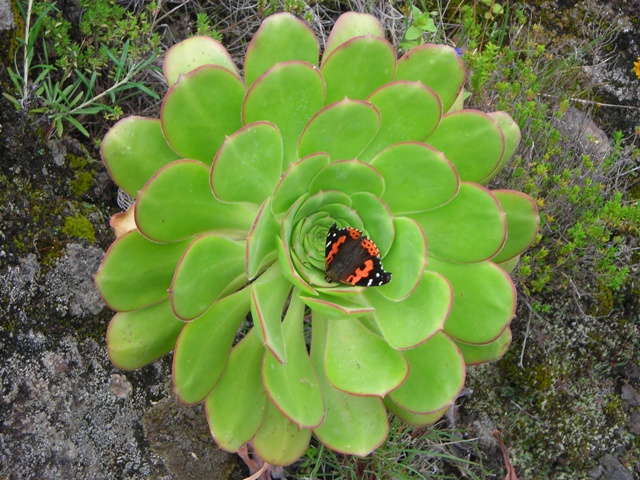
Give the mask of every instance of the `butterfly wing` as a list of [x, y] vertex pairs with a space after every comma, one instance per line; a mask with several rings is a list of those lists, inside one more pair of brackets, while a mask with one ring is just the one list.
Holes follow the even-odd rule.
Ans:
[[382, 266], [380, 259], [372, 255], [371, 257], [367, 258], [361, 266], [355, 269], [354, 273], [353, 273], [345, 279], [345, 283], [351, 284], [355, 286], [363, 286], [367, 287], [376, 286], [381, 286], [387, 283], [391, 280], [391, 273], [385, 271]]

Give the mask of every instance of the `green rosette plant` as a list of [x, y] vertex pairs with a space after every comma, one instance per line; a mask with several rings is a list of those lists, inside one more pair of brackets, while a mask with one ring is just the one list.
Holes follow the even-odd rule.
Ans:
[[[303, 454], [313, 434], [329, 448], [347, 454], [366, 456], [384, 441], [388, 432], [388, 410], [410, 424], [427, 425], [442, 417], [463, 388], [466, 366], [499, 359], [511, 341], [509, 325], [515, 311], [516, 292], [508, 271], [537, 236], [538, 216], [534, 200], [519, 192], [484, 187], [512, 155], [521, 139], [518, 127], [506, 113], [462, 109], [465, 67], [452, 47], [421, 44], [398, 59], [379, 22], [369, 14], [343, 14], [333, 28], [320, 62], [318, 41], [306, 24], [287, 13], [267, 17], [247, 48], [243, 79], [223, 46], [211, 38], [193, 37], [168, 50], [163, 68], [169, 87], [158, 119], [131, 117], [119, 121], [104, 138], [101, 154], [116, 184], [136, 199], [128, 211], [111, 218], [117, 236], [96, 274], [96, 284], [106, 304], [116, 312], [106, 334], [111, 362], [123, 369], [137, 369], [174, 350], [173, 380], [178, 398], [187, 405], [204, 402], [211, 433], [220, 447], [234, 453], [250, 441], [263, 460], [274, 465], [289, 465]], [[384, 286], [362, 287], [326, 280], [325, 247], [332, 224], [359, 229], [376, 244], [385, 269], [394, 275]]]

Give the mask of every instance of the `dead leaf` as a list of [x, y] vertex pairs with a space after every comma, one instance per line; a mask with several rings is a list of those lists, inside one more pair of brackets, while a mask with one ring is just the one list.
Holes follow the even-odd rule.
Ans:
[[504, 480], [519, 480], [516, 474], [514, 468], [510, 462], [507, 450], [501, 438], [500, 434], [498, 430], [494, 430], [492, 433], [492, 436], [497, 439], [502, 455], [506, 471], [507, 472]]

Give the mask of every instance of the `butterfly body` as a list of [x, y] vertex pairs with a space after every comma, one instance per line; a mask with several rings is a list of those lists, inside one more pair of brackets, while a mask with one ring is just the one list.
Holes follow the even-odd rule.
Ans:
[[325, 254], [325, 265], [326, 275], [325, 279], [329, 282], [335, 281], [356, 286], [381, 286], [391, 281], [391, 273], [384, 271], [381, 263], [379, 251], [375, 243], [356, 229], [351, 227], [340, 228], [334, 223], [328, 231]]

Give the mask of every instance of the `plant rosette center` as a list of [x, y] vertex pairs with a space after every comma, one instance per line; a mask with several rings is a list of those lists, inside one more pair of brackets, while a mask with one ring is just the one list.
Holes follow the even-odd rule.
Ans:
[[211, 38], [193, 37], [172, 47], [166, 54], [164, 71], [168, 86], [159, 119], [128, 117], [114, 125], [102, 142], [102, 156], [116, 184], [136, 199], [128, 211], [112, 217], [116, 237], [96, 275], [96, 284], [106, 304], [116, 312], [106, 333], [110, 359], [121, 369], [137, 369], [173, 351], [173, 381], [180, 400], [187, 404], [204, 403], [211, 432], [220, 448], [235, 452], [249, 442], [267, 463], [289, 465], [303, 454], [313, 433], [327, 447], [346, 454], [367, 455], [387, 438], [388, 410], [410, 424], [430, 425], [445, 413], [462, 389], [467, 366], [501, 358], [511, 341], [509, 325], [515, 311], [516, 293], [509, 272], [537, 235], [538, 217], [535, 201], [518, 191], [490, 189], [486, 186], [518, 148], [521, 132], [506, 112], [487, 113], [462, 108], [465, 69], [453, 47], [421, 44], [398, 59], [376, 18], [348, 12], [335, 23], [321, 61], [317, 39], [307, 25], [287, 13], [267, 17], [246, 51], [243, 79], [223, 46]]

